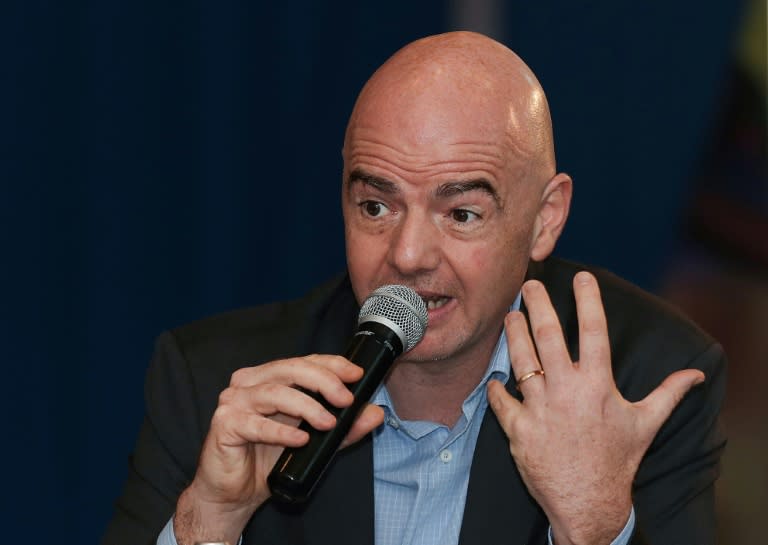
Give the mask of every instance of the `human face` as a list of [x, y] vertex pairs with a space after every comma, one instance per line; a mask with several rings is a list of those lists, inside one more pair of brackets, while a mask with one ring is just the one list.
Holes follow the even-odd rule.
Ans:
[[531, 185], [522, 180], [524, 168], [511, 156], [504, 135], [450, 123], [420, 125], [416, 132], [390, 123], [375, 124], [359, 120], [348, 132], [345, 150], [343, 201], [348, 266], [352, 287], [359, 302], [379, 286], [393, 283], [411, 286], [428, 303], [429, 325], [424, 339], [401, 360], [428, 361], [470, 358], [485, 366], [503, 326], [503, 318], [519, 291], [527, 267], [538, 200]]

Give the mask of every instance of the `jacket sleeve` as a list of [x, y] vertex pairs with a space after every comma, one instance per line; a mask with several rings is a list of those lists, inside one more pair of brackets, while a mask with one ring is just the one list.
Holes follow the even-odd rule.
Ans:
[[719, 461], [725, 445], [725, 439], [719, 426], [718, 417], [724, 396], [726, 360], [719, 345], [713, 343], [684, 367], [701, 369], [705, 374], [705, 382], [690, 391], [659, 431], [641, 464], [634, 483], [634, 501], [637, 512], [636, 542], [654, 545], [715, 545], [714, 483], [719, 474]]
[[174, 512], [177, 499], [193, 478], [201, 445], [204, 438], [204, 430], [200, 422], [199, 406], [191, 373], [172, 333], [166, 332], [158, 338], [153, 358], [147, 376], [145, 388], [146, 412], [134, 451], [129, 460], [128, 477], [121, 496], [116, 503], [114, 515], [102, 540], [102, 545], [150, 545], [155, 543], [160, 532]]

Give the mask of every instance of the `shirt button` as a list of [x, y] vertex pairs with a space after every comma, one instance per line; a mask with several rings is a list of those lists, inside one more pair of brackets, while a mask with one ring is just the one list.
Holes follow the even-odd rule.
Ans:
[[396, 418], [395, 418], [391, 416], [387, 418], [387, 422], [391, 427], [395, 429], [399, 429], [399, 423]]
[[443, 463], [447, 463], [451, 461], [452, 459], [452, 453], [449, 449], [445, 449], [441, 451], [439, 455], [440, 459]]

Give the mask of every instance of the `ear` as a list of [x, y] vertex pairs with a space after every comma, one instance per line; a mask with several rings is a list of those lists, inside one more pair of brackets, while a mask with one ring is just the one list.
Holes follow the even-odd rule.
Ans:
[[560, 172], [550, 180], [545, 187], [535, 221], [530, 253], [530, 257], [535, 261], [542, 261], [550, 255], [564, 227], [569, 212], [572, 194], [572, 181], [569, 175]]

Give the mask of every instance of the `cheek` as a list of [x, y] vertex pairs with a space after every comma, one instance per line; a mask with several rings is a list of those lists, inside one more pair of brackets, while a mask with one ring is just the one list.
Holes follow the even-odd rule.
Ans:
[[489, 248], [481, 247], [473, 248], [465, 262], [475, 271], [484, 271], [488, 266], [492, 266], [494, 259], [492, 259], [493, 252], [489, 252]]
[[488, 272], [502, 268], [508, 268], [513, 265], [519, 266], [522, 262], [523, 266], [527, 266], [528, 240], [524, 234], [514, 236], [501, 236], [489, 237], [480, 244], [474, 246], [465, 256], [466, 261], [473, 269]]
[[479, 283], [475, 282], [468, 284], [478, 287], [480, 291], [490, 293], [492, 299], [500, 296], [506, 298], [513, 291], [515, 296], [528, 267], [528, 239], [522, 235], [504, 238], [500, 237], [475, 247], [469, 252], [464, 255], [462, 268], [466, 276], [484, 279]]

